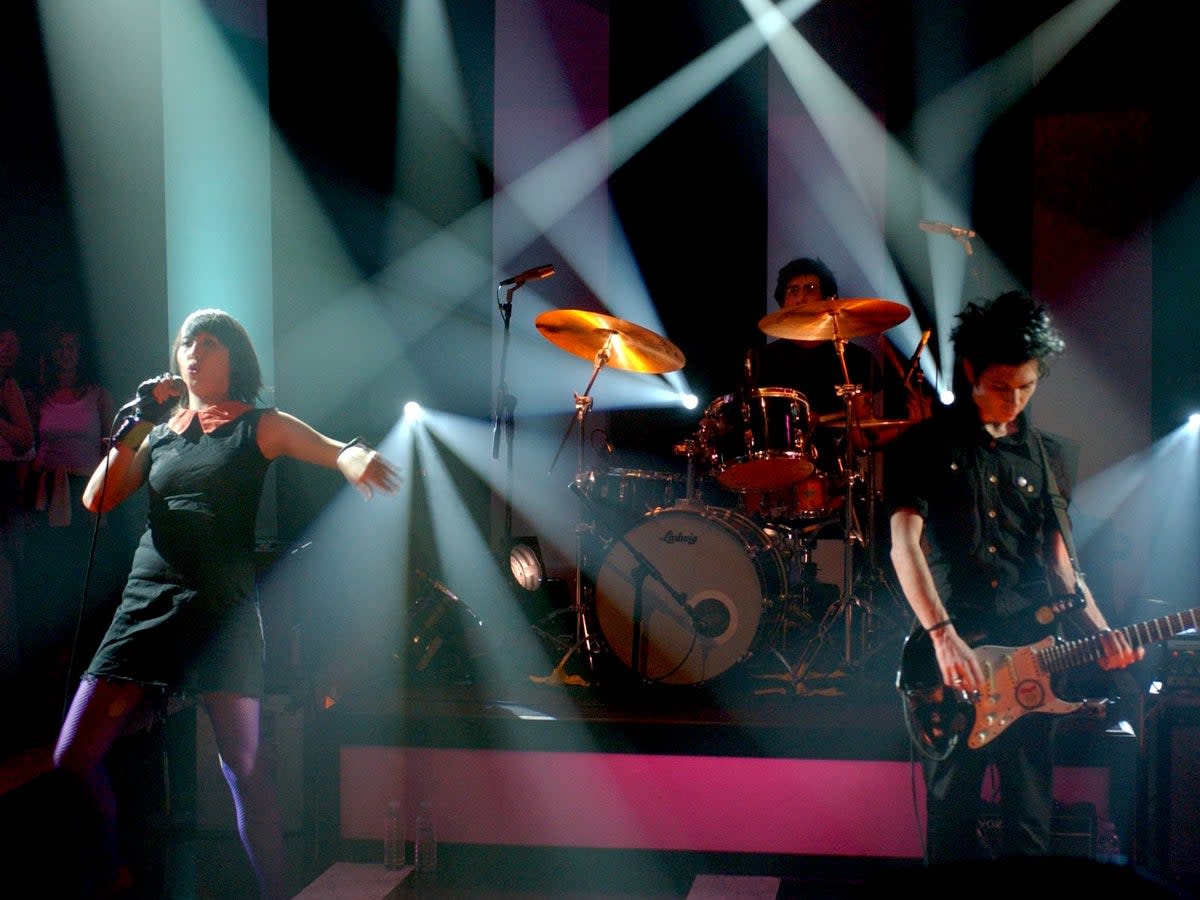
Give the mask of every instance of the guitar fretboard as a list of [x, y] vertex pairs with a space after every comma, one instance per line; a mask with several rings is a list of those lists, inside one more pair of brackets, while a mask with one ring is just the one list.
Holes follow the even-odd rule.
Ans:
[[[1104, 651], [1101, 635], [1097, 634], [1083, 638], [1060, 642], [1036, 651], [1039, 666], [1044, 672], [1055, 673], [1096, 661], [1103, 657]], [[1164, 616], [1144, 622], [1112, 630], [1122, 633], [1132, 646], [1136, 647], [1161, 642], [1186, 630], [1200, 628], [1200, 607]]]

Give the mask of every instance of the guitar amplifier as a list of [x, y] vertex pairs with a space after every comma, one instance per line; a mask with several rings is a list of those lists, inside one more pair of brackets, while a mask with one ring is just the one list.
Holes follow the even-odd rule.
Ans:
[[1185, 692], [1200, 693], [1200, 634], [1188, 633], [1172, 639], [1168, 641], [1161, 671], [1162, 691], [1166, 693]]
[[[1063, 804], [1056, 802], [1051, 820], [1051, 851], [1052, 855], [1091, 858], [1095, 858], [1098, 817], [1094, 804], [1085, 802]], [[993, 804], [986, 804], [978, 824], [979, 832], [984, 842], [997, 855], [1002, 844], [1002, 820], [998, 810]]]
[[1139, 813], [1138, 861], [1159, 874], [1200, 886], [1200, 694], [1180, 690], [1168, 696], [1155, 697], [1148, 707], [1144, 731], [1146, 739], [1146, 762]]

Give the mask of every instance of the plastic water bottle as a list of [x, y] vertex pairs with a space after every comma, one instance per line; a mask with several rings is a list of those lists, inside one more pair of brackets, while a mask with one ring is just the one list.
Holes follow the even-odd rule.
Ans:
[[438, 851], [435, 819], [431, 800], [426, 799], [420, 802], [420, 810], [414, 824], [414, 865], [418, 875], [431, 876], [436, 871]]
[[403, 803], [398, 800], [391, 800], [388, 806], [387, 816], [385, 824], [384, 847], [384, 862], [385, 868], [394, 870], [402, 868], [406, 864], [405, 825], [405, 815]]

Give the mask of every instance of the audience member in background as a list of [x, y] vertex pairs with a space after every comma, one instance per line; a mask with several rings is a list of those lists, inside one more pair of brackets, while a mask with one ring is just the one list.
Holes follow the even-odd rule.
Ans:
[[[100, 634], [97, 624], [110, 616], [124, 564], [111, 528], [103, 528], [92, 555], [96, 519], [81, 506], [82, 494], [89, 476], [103, 456], [114, 413], [112, 395], [100, 382], [82, 328], [72, 324], [55, 324], [47, 330], [38, 360], [37, 382], [28, 397], [35, 433], [35, 455], [25, 484], [28, 521], [27, 550], [20, 580], [19, 607], [20, 633], [27, 675], [43, 698], [38, 707], [55, 725], [61, 720], [70, 676], [71, 655], [77, 643], [91, 642], [82, 652], [89, 654]], [[131, 545], [122, 552], [127, 560]]]
[[19, 673], [21, 655], [16, 612], [16, 579], [24, 554], [24, 514], [20, 498], [20, 485], [25, 463], [31, 458], [33, 447], [33, 428], [17, 373], [21, 350], [20, 335], [13, 323], [0, 320], [0, 685], [8, 685]]

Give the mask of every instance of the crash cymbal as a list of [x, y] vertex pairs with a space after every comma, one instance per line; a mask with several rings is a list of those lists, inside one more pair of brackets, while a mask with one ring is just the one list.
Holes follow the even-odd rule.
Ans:
[[759, 329], [768, 335], [796, 340], [821, 340], [847, 339], [880, 333], [904, 321], [910, 314], [909, 308], [898, 302], [871, 298], [853, 298], [821, 301], [783, 309], [762, 318], [759, 323]]
[[634, 372], [658, 374], [674, 371], [684, 367], [685, 356], [674, 344], [654, 332], [625, 320], [585, 310], [552, 310], [538, 315], [534, 323], [544, 337], [557, 346], [575, 355], [591, 360], [603, 349], [607, 349], [606, 365]]

